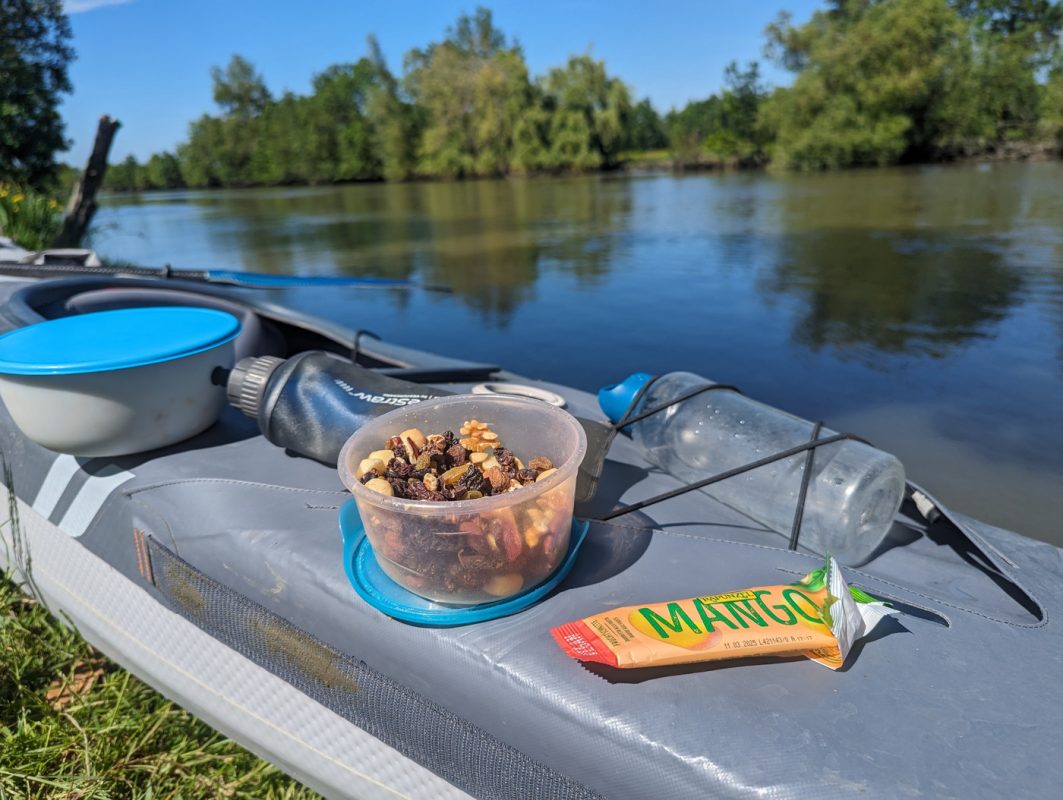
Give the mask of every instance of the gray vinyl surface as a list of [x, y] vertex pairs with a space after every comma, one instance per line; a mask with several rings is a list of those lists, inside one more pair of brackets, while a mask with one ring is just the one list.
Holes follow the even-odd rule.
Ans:
[[[929, 531], [904, 508], [886, 549], [863, 568], [844, 570], [849, 580], [907, 612], [882, 624], [838, 673], [806, 660], [735, 661], [702, 667], [631, 671], [588, 670], [563, 654], [548, 634], [553, 626], [622, 605], [668, 600], [793, 580], [822, 563], [813, 554], [786, 551], [785, 540], [698, 491], [609, 524], [594, 523], [575, 569], [557, 591], [540, 604], [514, 617], [455, 629], [419, 628], [394, 621], [361, 602], [346, 581], [335, 515], [347, 496], [333, 469], [286, 453], [263, 440], [252, 422], [229, 410], [214, 428], [177, 448], [114, 460], [78, 461], [46, 451], [25, 440], [0, 410], [0, 443], [20, 498], [128, 578], [161, 596], [145, 569], [135, 530], [159, 544], [205, 580], [288, 625], [288, 642], [303, 634], [373, 680], [383, 680], [466, 734], [496, 761], [494, 784], [479, 783], [443, 744], [419, 740], [382, 709], [356, 708], [354, 723], [391, 726], [378, 734], [389, 744], [474, 796], [651, 798], [656, 797], [937, 797], [1056, 796], [1063, 777], [1057, 754], [1063, 638], [1052, 619], [1063, 611], [1061, 550], [957, 515], [962, 531], [942, 523]], [[619, 436], [611, 449], [597, 499], [579, 512], [589, 515], [675, 487], [676, 481], [650, 468], [630, 440]], [[600, 417], [593, 396], [542, 383], [566, 397], [573, 413]], [[532, 773], [545, 775], [538, 784], [521, 783]]]

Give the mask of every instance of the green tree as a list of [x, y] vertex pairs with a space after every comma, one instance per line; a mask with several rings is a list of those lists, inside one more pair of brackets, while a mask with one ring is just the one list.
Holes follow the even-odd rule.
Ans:
[[766, 156], [765, 149], [770, 135], [759, 122], [760, 108], [768, 93], [760, 78], [759, 64], [751, 61], [743, 71], [734, 61], [725, 68], [724, 77], [725, 87], [723, 91], [704, 100], [691, 102], [683, 110], [670, 112], [665, 121], [673, 151], [681, 164], [697, 164], [706, 156], [750, 164], [762, 162]]
[[1051, 74], [1043, 92], [1040, 116], [1040, 134], [1046, 139], [1054, 143], [1060, 155], [1063, 155], [1063, 66]]
[[524, 108], [516, 122], [513, 137], [513, 151], [510, 163], [511, 170], [519, 175], [549, 170], [553, 167], [550, 150], [549, 139], [551, 124], [551, 115], [544, 105], [544, 98], [533, 86], [533, 97], [531, 102]]
[[435, 43], [423, 50], [415, 50], [407, 55], [405, 83], [411, 98], [424, 110], [425, 122], [420, 148], [420, 168], [430, 174], [454, 177], [470, 175], [499, 175], [508, 173], [517, 124], [531, 101], [531, 87], [523, 54], [519, 46], [507, 43], [505, 35], [494, 27], [490, 10], [479, 8], [473, 16], [463, 15], [441, 43]]
[[197, 188], [215, 187], [225, 185], [226, 171], [224, 165], [225, 155], [223, 121], [207, 114], [190, 123], [188, 140], [177, 147], [177, 153], [181, 168], [182, 179], [187, 186]]
[[50, 187], [57, 175], [55, 153], [67, 146], [63, 134], [63, 125], [58, 109], [60, 94], [71, 91], [67, 68], [75, 53], [69, 45], [71, 30], [60, 0], [4, 0], [0, 5], [0, 178], [37, 187]]
[[623, 150], [650, 150], [667, 147], [668, 141], [662, 119], [650, 102], [648, 98], [645, 98], [633, 106], [628, 117], [623, 146]]
[[415, 162], [417, 143], [420, 137], [420, 121], [413, 107], [401, 97], [399, 82], [389, 68], [376, 36], [368, 37], [369, 59], [374, 71], [373, 80], [366, 97], [366, 114], [370, 124], [373, 151], [380, 162], [383, 176], [388, 180], [404, 180], [412, 174]]
[[107, 189], [114, 191], [140, 191], [146, 188], [147, 184], [144, 170], [133, 155], [129, 155], [123, 160], [110, 166], [105, 176], [105, 185]]
[[217, 66], [211, 67], [211, 75], [213, 83], [213, 98], [226, 115], [248, 119], [261, 113], [271, 101], [271, 97], [262, 77], [254, 68], [252, 64], [240, 55], [234, 54], [224, 70]]
[[163, 152], [151, 156], [143, 168], [146, 186], [155, 189], [164, 189], [179, 188], [184, 185], [178, 158], [173, 153]]
[[631, 108], [630, 92], [623, 82], [608, 75], [604, 63], [585, 55], [571, 57], [565, 66], [551, 69], [541, 84], [552, 113], [550, 137], [551, 160], [557, 168], [588, 169], [614, 166], [622, 148]]
[[978, 108], [977, 83], [970, 27], [946, 0], [847, 0], [815, 14], [807, 24], [794, 28], [785, 15], [768, 29], [769, 51], [783, 65], [799, 71], [791, 88], [777, 90], [763, 107], [762, 126], [775, 140], [774, 156], [779, 165], [815, 168], [896, 163], [905, 158], [924, 158], [965, 149], [985, 136], [985, 118]]

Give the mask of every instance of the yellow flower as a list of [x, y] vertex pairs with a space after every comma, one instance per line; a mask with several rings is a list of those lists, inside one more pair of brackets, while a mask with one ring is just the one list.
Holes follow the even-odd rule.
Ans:
[[8, 196], [9, 193], [6, 187], [0, 187], [0, 198], [4, 198]]
[[16, 204], [21, 202], [24, 198], [24, 196], [21, 192], [12, 196], [12, 202]]
[[50, 198], [49, 203], [49, 208], [53, 210], [57, 209], [61, 206], [60, 205], [56, 200]]

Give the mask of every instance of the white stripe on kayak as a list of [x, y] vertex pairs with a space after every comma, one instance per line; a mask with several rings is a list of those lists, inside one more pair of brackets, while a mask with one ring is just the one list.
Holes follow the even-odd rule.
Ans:
[[72, 455], [61, 454], [53, 462], [32, 504], [32, 509], [47, 519], [55, 509], [62, 495], [79, 468], [78, 461]]
[[[112, 474], [90, 476], [78, 493], [62, 518], [58, 523], [58, 527], [71, 537], [79, 537], [84, 534], [104, 503], [114, 490], [135, 476], [130, 472], [118, 470]], [[118, 468], [108, 467], [106, 471]]]

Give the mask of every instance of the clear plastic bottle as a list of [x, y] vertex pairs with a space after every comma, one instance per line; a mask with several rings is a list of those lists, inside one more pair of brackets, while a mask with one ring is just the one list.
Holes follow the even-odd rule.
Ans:
[[[813, 424], [732, 391], [723, 389], [705, 392], [627, 427], [634, 440], [644, 447], [649, 461], [684, 482], [693, 482], [806, 442], [811, 438]], [[846, 440], [816, 449], [802, 521], [800, 544], [821, 553], [829, 552], [845, 564], [858, 564], [867, 560], [886, 537], [904, 495], [905, 477], [901, 463], [893, 456], [861, 442]], [[806, 459], [804, 452], [705, 487], [709, 494], [786, 537], [790, 534]], [[650, 409], [711, 381], [691, 373], [675, 371], [658, 379], [642, 398], [636, 411]], [[649, 376], [641, 375], [600, 392], [603, 408], [615, 417]], [[820, 439], [835, 432], [822, 428]]]

